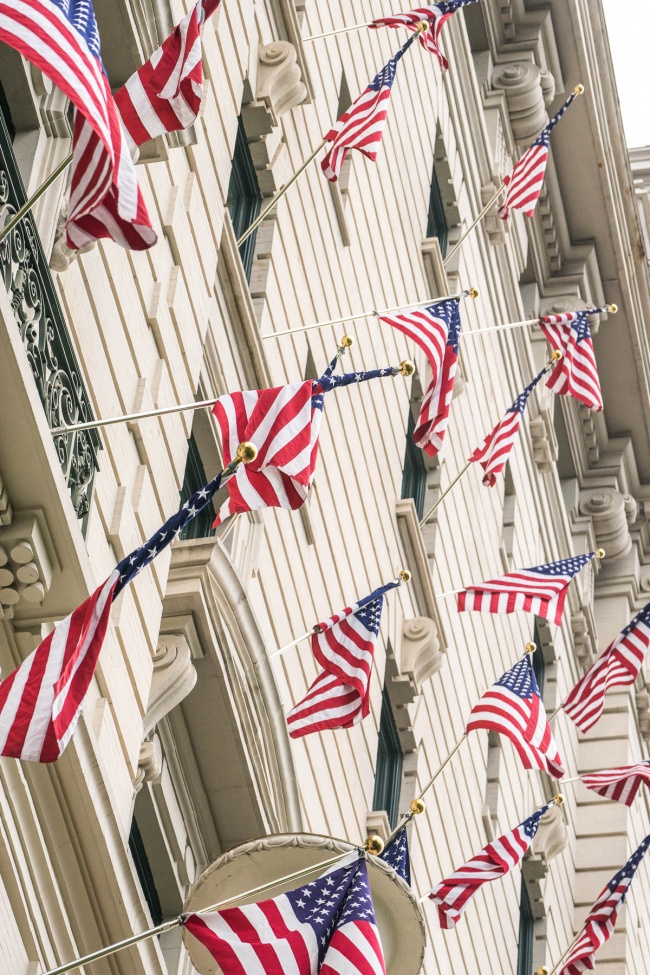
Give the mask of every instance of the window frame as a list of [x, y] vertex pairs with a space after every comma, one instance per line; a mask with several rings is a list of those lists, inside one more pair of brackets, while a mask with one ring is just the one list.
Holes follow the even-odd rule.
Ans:
[[397, 824], [404, 762], [404, 755], [388, 691], [384, 685], [382, 693], [382, 702], [379, 728], [375, 769], [375, 784], [373, 798], [373, 811], [386, 811], [391, 829]]
[[[239, 239], [259, 215], [262, 207], [262, 195], [245, 131], [242, 115], [238, 119], [238, 124], [226, 201], [236, 238]], [[247, 237], [238, 249], [247, 280], [250, 282], [255, 251], [257, 229]]]

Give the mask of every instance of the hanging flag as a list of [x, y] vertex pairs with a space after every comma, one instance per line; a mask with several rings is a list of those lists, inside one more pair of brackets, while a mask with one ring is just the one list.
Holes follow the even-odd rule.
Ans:
[[580, 934], [572, 946], [571, 950], [559, 974], [578, 975], [587, 969], [592, 970], [595, 966], [594, 956], [597, 950], [608, 941], [614, 932], [619, 912], [623, 905], [636, 871], [650, 843], [650, 836], [647, 836], [625, 865], [606, 886], [591, 909]]
[[340, 728], [349, 728], [366, 717], [369, 712], [369, 688], [376, 638], [380, 629], [384, 594], [400, 585], [399, 580], [394, 580], [378, 589], [352, 607], [344, 609], [341, 613], [318, 625], [318, 631], [312, 637], [312, 650], [317, 661], [323, 669], [310, 687], [305, 697], [286, 715], [290, 736], [296, 738], [319, 731]]
[[583, 775], [579, 779], [589, 789], [609, 799], [631, 806], [642, 783], [650, 787], [650, 761], [646, 760], [635, 764]]
[[156, 240], [119, 122], [119, 117], [101, 58], [99, 34], [91, 0], [33, 0], [17, 3], [0, 0], [0, 39], [36, 66], [68, 97], [75, 107], [71, 187], [67, 226], [67, 245], [72, 248], [81, 247], [102, 237], [109, 237], [123, 246], [134, 249], [149, 248]]
[[562, 353], [562, 358], [553, 369], [547, 381], [547, 387], [559, 395], [571, 395], [593, 411], [603, 411], [603, 402], [599, 378], [588, 320], [589, 315], [603, 314], [608, 309], [590, 309], [567, 313], [542, 317], [539, 322], [542, 331], [554, 349], [559, 349]]
[[456, 925], [471, 900], [484, 883], [503, 878], [518, 864], [530, 847], [538, 829], [541, 818], [554, 802], [544, 806], [515, 828], [485, 846], [481, 851], [448, 877], [433, 888], [429, 894], [430, 899], [437, 903], [440, 924], [443, 929], [451, 929]]
[[435, 456], [441, 448], [448, 423], [457, 365], [460, 328], [459, 299], [452, 299], [427, 306], [379, 316], [380, 320], [393, 326], [411, 338], [423, 350], [429, 361], [432, 371], [432, 378], [424, 398], [414, 433], [414, 442], [430, 456]]
[[627, 625], [617, 636], [574, 687], [563, 706], [565, 712], [584, 734], [591, 729], [602, 716], [606, 693], [614, 686], [629, 686], [635, 682], [645, 657], [650, 640], [650, 601]]
[[526, 216], [532, 217], [540, 195], [548, 159], [551, 132], [563, 116], [578, 94], [582, 92], [582, 86], [578, 86], [560, 109], [544, 128], [536, 140], [525, 152], [516, 164], [511, 175], [504, 177], [503, 183], [506, 187], [505, 195], [497, 213], [501, 219], [505, 220], [509, 217], [511, 208], [522, 210]]
[[482, 479], [483, 486], [492, 486], [496, 485], [496, 477], [504, 468], [515, 441], [526, 406], [530, 395], [547, 370], [547, 366], [538, 374], [517, 398], [493, 430], [487, 436], [481, 446], [477, 447], [468, 460], [472, 462], [479, 462], [485, 473]]
[[515, 571], [480, 584], [469, 586], [458, 594], [458, 611], [478, 611], [502, 614], [523, 611], [551, 620], [560, 626], [569, 584], [574, 577], [597, 553], [593, 552], [587, 554]]
[[375, 162], [387, 116], [389, 100], [396, 73], [398, 62], [416, 38], [411, 36], [397, 53], [385, 66], [352, 105], [344, 113], [326, 134], [325, 140], [332, 143], [320, 166], [329, 182], [337, 181], [349, 150], [356, 149]]
[[553, 777], [561, 778], [564, 773], [563, 763], [549, 725], [530, 658], [528, 654], [498, 680], [482, 697], [472, 710], [466, 728], [466, 733], [480, 729], [487, 729], [504, 735], [511, 740], [525, 768], [543, 770]]
[[379, 858], [383, 860], [394, 869], [398, 876], [411, 886], [410, 858], [406, 828], [402, 828], [389, 845], [385, 846]]
[[188, 128], [195, 122], [200, 109], [203, 93], [203, 74], [201, 28], [205, 20], [216, 11], [221, 0], [199, 0], [147, 62], [133, 74], [114, 97], [125, 128], [134, 146], [138, 146], [160, 135]]
[[383, 955], [370, 889], [365, 861], [355, 851], [343, 866], [334, 866], [312, 882], [263, 902], [210, 912], [189, 914], [183, 918], [183, 926], [207, 949], [226, 975], [240, 975], [245, 972], [251, 975], [341, 975], [385, 975]]
[[477, 2], [477, 0], [446, 0], [446, 2], [418, 8], [399, 14], [377, 18], [371, 22], [370, 27], [376, 29], [380, 27], [404, 27], [414, 32], [422, 21], [429, 21], [430, 28], [419, 35], [420, 44], [430, 53], [437, 57], [442, 71], [446, 72], [449, 66], [447, 60], [442, 53], [439, 46], [439, 38], [443, 26], [456, 10], [471, 3]]

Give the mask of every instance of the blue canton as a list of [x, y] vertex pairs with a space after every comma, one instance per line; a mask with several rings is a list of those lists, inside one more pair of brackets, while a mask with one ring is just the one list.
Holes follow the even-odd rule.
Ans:
[[576, 331], [576, 340], [578, 343], [591, 338], [590, 330], [588, 322], [587, 311], [579, 311], [575, 319], [571, 324], [571, 328]]
[[406, 829], [404, 828], [382, 852], [379, 857], [390, 865], [401, 878], [411, 885], [410, 860]]
[[101, 56], [99, 33], [91, 0], [51, 0], [54, 6], [58, 8], [64, 16], [84, 39], [90, 51], [99, 60]]
[[367, 603], [358, 610], [354, 615], [363, 623], [364, 627], [376, 637], [380, 629], [383, 603], [383, 596], [368, 603]]
[[383, 88], [391, 89], [396, 75], [397, 63], [408, 49], [415, 39], [416, 35], [414, 33], [406, 42], [394, 57], [390, 58], [388, 62], [369, 84], [367, 90], [371, 90], [378, 92]]
[[349, 892], [343, 903], [341, 912], [337, 920], [336, 927], [340, 927], [344, 924], [356, 922], [365, 922], [376, 925], [376, 920], [369, 882], [366, 863], [360, 858]]
[[517, 398], [507, 412], [513, 413], [518, 412], [522, 415], [525, 410], [529, 396], [546, 372], [548, 368], [545, 366], [543, 370], [539, 373]]
[[453, 300], [436, 303], [428, 306], [424, 309], [433, 317], [444, 320], [448, 326], [448, 333], [446, 345], [452, 348], [454, 353], [458, 354], [461, 325], [459, 306], [459, 300]]
[[[650, 844], [650, 834], [643, 841], [637, 850], [631, 856], [624, 866], [611, 880], [608, 884], [609, 889], [613, 893], [620, 884], [627, 880], [631, 881], [640, 863]], [[627, 891], [622, 896], [621, 900], [624, 901]]]
[[541, 817], [546, 813], [549, 808], [549, 804], [547, 804], [524, 821], [521, 825], [526, 836], [532, 840], [535, 836], [538, 830]]
[[478, 0], [443, 0], [445, 1], [434, 5], [440, 10], [443, 15], [453, 13], [457, 10], [471, 3], [478, 2]]
[[546, 576], [574, 576], [593, 558], [595, 553], [591, 552], [584, 555], [564, 559], [538, 566], [532, 567], [522, 570], [526, 572], [531, 572]]
[[498, 680], [495, 685], [504, 687], [517, 696], [523, 699], [532, 700], [533, 696], [541, 697], [536, 679], [530, 659], [530, 655], [527, 654]]
[[643, 609], [639, 611], [621, 632], [620, 636], [625, 637], [636, 628], [639, 623], [642, 623], [650, 626], [650, 601]]

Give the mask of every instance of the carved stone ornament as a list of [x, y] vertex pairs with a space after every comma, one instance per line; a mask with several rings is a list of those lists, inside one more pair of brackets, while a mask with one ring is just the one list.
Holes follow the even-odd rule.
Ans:
[[259, 50], [260, 64], [258, 68], [256, 99], [265, 103], [273, 119], [273, 124], [277, 125], [282, 115], [301, 104], [307, 98], [307, 90], [301, 79], [301, 71], [297, 61], [297, 54], [293, 45], [286, 41], [275, 41], [267, 45], [261, 46]]
[[622, 558], [630, 552], [632, 544], [629, 528], [626, 501], [626, 497], [616, 489], [596, 488], [596, 489], [581, 491], [579, 505], [580, 514], [591, 516], [598, 545], [604, 547], [608, 562]]
[[439, 641], [436, 624], [433, 620], [425, 617], [417, 617], [412, 619], [403, 621], [402, 630], [401, 671], [412, 679], [417, 694], [419, 694], [422, 683], [441, 669], [444, 659], [444, 652]]
[[561, 806], [554, 805], [550, 808], [541, 818], [533, 846], [534, 853], [542, 856], [547, 867], [549, 863], [565, 849], [568, 844], [568, 835]]
[[197, 673], [192, 661], [191, 649], [184, 634], [161, 634], [158, 640], [157, 649], [154, 659], [154, 668], [147, 710], [143, 720], [143, 733], [148, 734], [155, 725], [191, 692], [196, 683]]
[[152, 739], [143, 741], [140, 748], [140, 752], [138, 760], [138, 773], [134, 785], [135, 793], [139, 792], [145, 782], [150, 782], [158, 779], [162, 771], [162, 750], [160, 742], [156, 735]]
[[507, 108], [515, 140], [519, 143], [530, 143], [548, 122], [548, 115], [546, 109], [545, 96], [549, 92], [552, 79], [548, 72], [542, 73], [537, 65], [529, 61], [519, 61], [497, 64], [494, 69], [492, 77], [492, 87], [503, 92], [506, 99]]

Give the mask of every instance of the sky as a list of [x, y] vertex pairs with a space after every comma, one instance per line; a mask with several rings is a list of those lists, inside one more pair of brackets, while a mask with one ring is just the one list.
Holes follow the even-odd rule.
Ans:
[[602, 0], [607, 22], [620, 102], [628, 147], [650, 146], [650, 51], [647, 44], [650, 33], [650, 0]]

